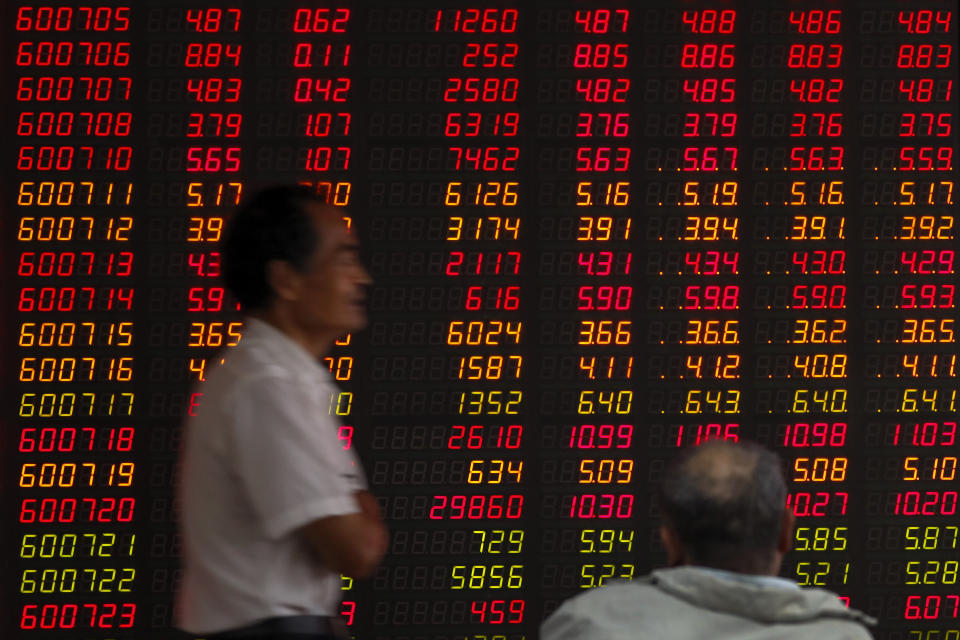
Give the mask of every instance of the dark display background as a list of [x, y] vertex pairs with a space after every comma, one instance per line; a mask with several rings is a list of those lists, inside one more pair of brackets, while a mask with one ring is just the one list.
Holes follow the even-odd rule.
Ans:
[[3, 638], [169, 638], [179, 553], [173, 496], [180, 426], [205, 368], [240, 333], [239, 316], [220, 288], [215, 241], [239, 194], [276, 182], [306, 181], [346, 208], [372, 274], [369, 328], [336, 345], [327, 361], [344, 393], [330, 402], [345, 446], [356, 446], [392, 531], [391, 552], [372, 580], [345, 584], [343, 610], [357, 638], [534, 639], [539, 624], [563, 599], [614, 578], [641, 575], [662, 564], [654, 486], [676, 449], [710, 437], [750, 438], [780, 451], [799, 525], [783, 576], [832, 589], [880, 620], [878, 639], [960, 640], [958, 565], [956, 242], [957, 8], [954, 2], [525, 3], [516, 5], [236, 3], [175, 2], [76, 5], [4, 3], [5, 158], [2, 203], [2, 466]]

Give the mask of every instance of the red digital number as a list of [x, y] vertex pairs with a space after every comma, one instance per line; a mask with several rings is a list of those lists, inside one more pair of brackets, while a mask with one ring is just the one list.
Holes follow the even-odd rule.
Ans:
[[628, 285], [616, 286], [605, 286], [581, 286], [578, 291], [578, 310], [591, 310], [604, 311], [615, 310], [622, 311], [631, 309], [633, 287]]
[[687, 137], [706, 136], [733, 137], [736, 133], [737, 119], [737, 113], [701, 113], [694, 112], [684, 114], [684, 123], [683, 136]]
[[46, 498], [40, 499], [32, 498], [22, 500], [19, 518], [20, 523], [71, 523], [76, 521], [91, 522], [130, 522], [134, 518], [135, 498], [131, 497], [118, 498], [103, 497], [101, 498], [84, 498], [79, 501], [74, 498]]
[[690, 101], [700, 103], [727, 103], [735, 101], [736, 91], [736, 78], [704, 78], [702, 79], [684, 79], [683, 88], [684, 92]]
[[783, 442], [784, 447], [804, 448], [809, 447], [844, 447], [846, 442], [847, 423], [798, 423], [786, 425]]
[[631, 147], [578, 147], [577, 152], [577, 158], [576, 171], [581, 172], [604, 172], [608, 171], [621, 172], [629, 170], [629, 164], [631, 152]]
[[350, 8], [317, 8], [313, 9], [303, 8], [295, 11], [293, 31], [297, 33], [345, 33], [350, 17]]
[[189, 147], [187, 151], [187, 162], [186, 171], [191, 172], [236, 172], [240, 170], [241, 158], [241, 147]]
[[896, 494], [895, 514], [911, 516], [951, 516], [957, 514], [958, 498], [958, 491], [910, 491]]
[[952, 171], [952, 163], [953, 147], [916, 147], [910, 146], [901, 148], [899, 169], [905, 171]]
[[899, 24], [907, 27], [907, 32], [916, 34], [947, 33], [950, 31], [952, 20], [952, 11], [943, 11], [921, 10], [919, 11], [900, 11], [898, 15]]
[[922, 69], [936, 68], [941, 69], [950, 67], [952, 55], [952, 44], [939, 44], [935, 45], [929, 44], [901, 44], [898, 51], [897, 68], [907, 69], [911, 68]]
[[450, 77], [447, 81], [447, 85], [443, 98], [445, 102], [482, 102], [486, 103], [503, 102], [515, 102], [518, 96], [519, 78], [484, 77], [486, 78], [472, 77], [463, 78], [457, 77]]
[[622, 424], [618, 425], [608, 424], [595, 425], [591, 424], [572, 425], [568, 448], [575, 449], [623, 449], [631, 447], [634, 430], [634, 424]]
[[954, 270], [954, 259], [955, 253], [952, 249], [940, 250], [903, 251], [901, 255], [901, 261], [903, 265], [909, 268], [909, 272], [913, 274], [952, 274]]
[[206, 9], [187, 9], [185, 18], [186, 22], [195, 32], [206, 33], [214, 33], [219, 32], [221, 28], [230, 29], [235, 32], [239, 31], [241, 9], [235, 8], [222, 9], [218, 8], [210, 8]]
[[833, 285], [817, 284], [815, 285], [794, 285], [792, 293], [792, 302], [789, 308], [794, 309], [845, 309], [846, 285]]
[[952, 98], [953, 80], [936, 80], [932, 78], [921, 78], [919, 79], [902, 79], [899, 83], [899, 89], [902, 95], [905, 95], [910, 102], [919, 102], [923, 103], [936, 102], [949, 102]]
[[791, 93], [797, 101], [805, 103], [836, 103], [840, 101], [840, 97], [843, 87], [843, 78], [811, 78], [809, 79], [790, 79], [790, 89]]
[[485, 171], [516, 171], [520, 152], [520, 147], [449, 147], [453, 161], [453, 169], [458, 171], [462, 170]]
[[569, 517], [577, 519], [627, 519], [632, 517], [634, 502], [634, 494], [585, 494], [578, 496], [572, 496]]
[[903, 286], [901, 292], [901, 303], [898, 308], [907, 309], [950, 309], [954, 308], [955, 285], [951, 284], [909, 284]]
[[631, 82], [629, 78], [578, 78], [576, 82], [576, 91], [579, 97], [587, 102], [601, 103], [612, 102], [626, 102]]
[[831, 10], [827, 11], [819, 10], [811, 10], [809, 11], [791, 11], [789, 14], [789, 21], [790, 25], [796, 28], [799, 33], [808, 34], [840, 34], [842, 12], [839, 10]]
[[682, 169], [686, 171], [716, 171], [720, 170], [737, 171], [738, 147], [710, 147], [688, 147], [684, 149]]
[[99, 7], [41, 6], [23, 6], [18, 9], [16, 24], [16, 31], [50, 31], [65, 32], [73, 30], [80, 31], [124, 31], [129, 29], [130, 6], [113, 7], [103, 6]]
[[704, 34], [729, 34], [734, 32], [736, 16], [736, 10], [704, 10], [702, 11], [684, 11], [682, 15], [682, 23], [691, 33]]
[[213, 77], [209, 78], [187, 78], [187, 92], [198, 102], [210, 103], [223, 102], [229, 103], [238, 102], [242, 83], [241, 78], [226, 78]]
[[682, 50], [681, 61], [681, 68], [733, 68], [735, 63], [735, 44], [685, 44]]
[[837, 137], [841, 136], [843, 127], [842, 123], [843, 113], [792, 113], [791, 118], [790, 137], [811, 136]]
[[463, 67], [470, 68], [478, 67], [487, 68], [495, 68], [499, 67], [508, 68], [515, 67], [517, 57], [519, 49], [519, 45], [515, 43], [503, 43], [489, 42], [487, 43], [467, 43], [465, 52], [461, 63]]
[[685, 272], [699, 275], [718, 275], [724, 273], [735, 275], [739, 273], [738, 264], [740, 253], [724, 251], [704, 251], [706, 252], [684, 253], [684, 265], [691, 268]]
[[477, 623], [490, 624], [517, 624], [522, 623], [525, 600], [493, 600], [489, 601], [471, 601], [471, 612], [474, 617], [473, 621]]
[[629, 44], [624, 43], [615, 44], [599, 43], [578, 43], [575, 48], [573, 64], [575, 68], [625, 68], [628, 63]]
[[903, 137], [924, 136], [947, 137], [952, 133], [952, 114], [947, 112], [939, 113], [901, 113], [901, 127], [899, 135]]
[[185, 55], [184, 66], [191, 68], [215, 68], [224, 64], [239, 67], [242, 45], [234, 43], [209, 42], [211, 43], [188, 43]]
[[841, 250], [816, 250], [814, 251], [794, 251], [792, 258], [792, 265], [799, 267], [799, 272], [806, 275], [839, 274], [845, 273], [845, 251]]
[[519, 494], [496, 494], [492, 495], [434, 495], [434, 502], [429, 515], [430, 519], [469, 519], [473, 520], [486, 519], [517, 519], [521, 517], [524, 497]]
[[680, 308], [691, 310], [734, 310], [739, 308], [739, 285], [690, 285], [685, 288], [685, 302]]
[[839, 44], [824, 45], [820, 44], [792, 44], [789, 50], [787, 68], [839, 68], [842, 60], [843, 46]]
[[575, 16], [575, 22], [587, 33], [604, 34], [613, 30], [622, 33], [626, 33], [629, 20], [629, 10], [625, 9], [610, 10], [606, 9], [577, 9]]
[[518, 19], [518, 11], [514, 9], [501, 9], [493, 8], [483, 9], [469, 8], [462, 10], [447, 10], [446, 15], [443, 10], [437, 10], [435, 22], [435, 32], [448, 31], [466, 33], [512, 33], [516, 31]]
[[465, 303], [465, 309], [475, 311], [485, 309], [508, 310], [519, 310], [520, 298], [520, 286], [486, 287], [482, 285], [476, 285], [467, 288]]
[[846, 515], [849, 494], [845, 492], [800, 492], [788, 494], [787, 501], [787, 507], [792, 509], [797, 517], [822, 517], [832, 515]]
[[512, 137], [518, 135], [519, 125], [519, 113], [513, 112], [486, 114], [478, 112], [452, 112], [447, 115], [444, 133], [445, 137], [474, 137], [485, 135]]
[[225, 295], [225, 289], [222, 287], [191, 287], [188, 291], [188, 299], [189, 303], [187, 311], [192, 312], [219, 312], [223, 310], [223, 306]]
[[[678, 434], [676, 442], [676, 447], [682, 447], [691, 444], [697, 446], [709, 440], [725, 440], [736, 442], [739, 440], [738, 430], [740, 425], [736, 423], [725, 424], [713, 423], [708, 424], [688, 425], [679, 425]], [[685, 442], [690, 438], [685, 438], [685, 432], [689, 432], [694, 435], [694, 439], [692, 443]], [[696, 427], [695, 432], [692, 427]]]
[[906, 598], [904, 617], [909, 620], [934, 620], [942, 618], [950, 618], [957, 619], [960, 611], [960, 595], [911, 595]]

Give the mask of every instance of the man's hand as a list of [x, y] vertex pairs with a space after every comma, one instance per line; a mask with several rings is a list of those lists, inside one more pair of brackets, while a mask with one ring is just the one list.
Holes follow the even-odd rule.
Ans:
[[368, 491], [357, 491], [354, 495], [361, 509], [361, 512], [371, 520], [378, 525], [379, 535], [376, 540], [376, 544], [380, 554], [380, 560], [386, 554], [389, 543], [389, 533], [383, 521], [379, 505], [374, 495]]
[[382, 518], [378, 502], [373, 494], [368, 491], [356, 491], [354, 496], [363, 514], [380, 521]]
[[389, 539], [387, 530], [380, 515], [379, 507], [374, 496], [366, 491], [360, 491], [353, 494], [362, 512], [317, 519], [301, 528], [303, 535], [319, 556], [323, 565], [332, 571], [356, 578], [367, 577], [373, 573], [387, 551]]

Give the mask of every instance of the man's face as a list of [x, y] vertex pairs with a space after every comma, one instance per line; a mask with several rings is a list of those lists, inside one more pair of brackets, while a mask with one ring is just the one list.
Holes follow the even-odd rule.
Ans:
[[340, 335], [365, 328], [367, 320], [365, 305], [366, 296], [365, 287], [372, 282], [358, 255], [358, 243], [356, 237], [349, 233], [341, 213], [335, 209], [311, 202], [307, 207], [316, 227], [320, 242], [303, 271], [298, 276], [299, 283], [298, 294], [292, 303], [294, 316], [299, 327], [312, 336], [320, 337], [330, 334]]

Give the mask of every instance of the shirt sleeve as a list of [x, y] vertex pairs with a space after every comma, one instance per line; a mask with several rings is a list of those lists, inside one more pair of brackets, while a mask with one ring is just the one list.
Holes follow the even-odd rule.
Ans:
[[278, 538], [318, 518], [355, 513], [360, 511], [353, 494], [357, 486], [355, 475], [363, 471], [351, 465], [351, 459], [337, 436], [337, 428], [316, 398], [329, 387], [318, 387], [314, 398], [295, 380], [280, 376], [266, 376], [251, 381], [238, 390], [229, 409], [235, 418], [232, 448], [238, 479], [248, 496], [266, 534], [272, 538]]
[[348, 455], [351, 461], [351, 474], [349, 480], [352, 491], [364, 491], [369, 489], [366, 480], [365, 472], [359, 459], [352, 449], [343, 452]]

